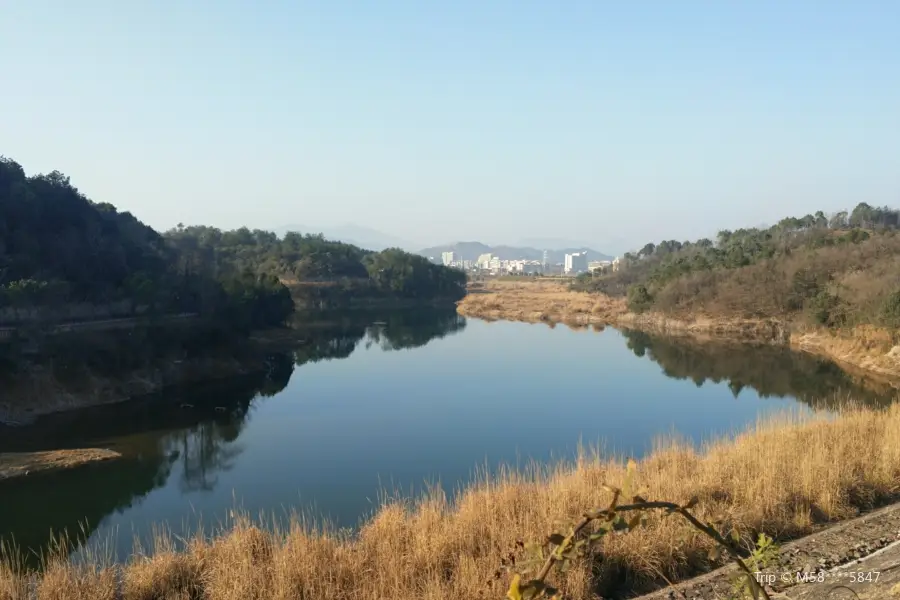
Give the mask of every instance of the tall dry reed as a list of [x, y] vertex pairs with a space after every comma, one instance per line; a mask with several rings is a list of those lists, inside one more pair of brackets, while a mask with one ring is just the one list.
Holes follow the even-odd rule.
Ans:
[[458, 303], [458, 312], [463, 315], [488, 319], [500, 319], [530, 322], [551, 322], [584, 321], [607, 322], [627, 312], [624, 299], [611, 298], [601, 294], [590, 294], [569, 290], [566, 284], [555, 281], [509, 281], [491, 280], [470, 291], [466, 297]]

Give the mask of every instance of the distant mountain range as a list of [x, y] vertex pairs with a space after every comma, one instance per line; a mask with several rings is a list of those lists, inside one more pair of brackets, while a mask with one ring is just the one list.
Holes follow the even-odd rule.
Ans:
[[326, 238], [352, 244], [368, 250], [379, 251], [393, 247], [440, 260], [442, 252], [453, 251], [460, 260], [476, 260], [481, 254], [491, 253], [505, 260], [513, 259], [542, 260], [544, 249], [548, 249], [548, 258], [551, 263], [555, 264], [564, 262], [564, 254], [587, 251], [589, 261], [610, 260], [614, 257], [592, 249], [587, 245], [574, 240], [555, 238], [536, 238], [526, 239], [515, 245], [501, 245], [491, 246], [478, 242], [460, 242], [417, 250], [416, 243], [363, 226], [347, 223], [347, 224], [319, 227], [295, 224], [275, 228], [274, 232], [281, 236], [290, 231], [306, 234], [323, 234]]
[[351, 224], [345, 224], [328, 227], [313, 227], [302, 225], [291, 225], [275, 228], [274, 232], [281, 236], [290, 231], [298, 232], [304, 234], [322, 234], [328, 239], [352, 244], [367, 250], [380, 251], [389, 248], [400, 248], [413, 253], [417, 245], [409, 241], [362, 226]]
[[[480, 255], [489, 253], [493, 254], [502, 260], [523, 259], [528, 260], [543, 260], [544, 249], [527, 246], [509, 246], [503, 245], [491, 246], [478, 242], [456, 242], [458, 243], [426, 248], [418, 251], [419, 254], [439, 261], [443, 252], [453, 251], [457, 260], [476, 260]], [[564, 255], [583, 251], [587, 252], [588, 261], [612, 260], [613, 257], [595, 250], [583, 247], [548, 249], [548, 259], [550, 263], [555, 264], [564, 262]]]

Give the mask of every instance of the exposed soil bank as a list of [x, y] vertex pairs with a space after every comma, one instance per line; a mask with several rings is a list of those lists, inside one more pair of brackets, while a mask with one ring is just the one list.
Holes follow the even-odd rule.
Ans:
[[558, 282], [504, 282], [496, 281], [473, 288], [468, 296], [458, 304], [458, 312], [466, 316], [529, 322], [595, 323], [674, 335], [688, 335], [701, 338], [720, 338], [759, 343], [785, 344], [799, 350], [827, 357], [843, 365], [886, 378], [900, 378], [900, 346], [895, 345], [890, 332], [872, 327], [862, 327], [836, 332], [831, 330], [800, 328], [789, 322], [777, 319], [738, 319], [703, 317], [679, 319], [656, 313], [636, 314], [628, 311], [623, 299], [610, 298], [602, 295], [570, 291]]
[[0, 481], [41, 472], [72, 468], [90, 463], [120, 458], [120, 454], [111, 450], [89, 448], [87, 449], [74, 449], [34, 452], [0, 453]]

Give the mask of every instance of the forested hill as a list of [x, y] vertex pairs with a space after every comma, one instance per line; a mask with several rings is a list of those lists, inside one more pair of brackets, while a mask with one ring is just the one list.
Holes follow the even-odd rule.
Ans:
[[378, 252], [369, 251], [350, 244], [325, 239], [321, 234], [286, 233], [281, 239], [273, 232], [243, 228], [227, 232], [205, 226], [179, 227], [165, 233], [165, 238], [176, 248], [183, 259], [208, 271], [237, 272], [244, 270], [273, 274], [289, 287], [298, 303], [305, 308], [338, 308], [375, 300], [407, 300], [411, 301], [458, 300], [465, 294], [466, 275], [461, 271], [433, 264], [425, 258], [399, 249], [388, 249]]
[[[280, 240], [274, 233], [241, 229], [223, 232], [209, 227], [181, 227], [161, 235], [128, 212], [119, 212], [112, 204], [89, 201], [62, 173], [28, 176], [17, 162], [0, 156], [0, 321], [8, 322], [40, 308], [44, 314], [63, 314], [75, 305], [114, 306], [116, 314], [146, 312], [156, 313], [195, 312], [245, 329], [284, 321], [294, 308], [286, 282], [295, 287], [330, 287], [384, 298], [399, 297], [425, 300], [440, 297], [457, 298], [464, 294], [465, 275], [460, 272], [430, 264], [426, 259], [394, 249], [376, 253], [314, 235], [289, 234]], [[333, 293], [316, 295], [322, 308], [341, 298]]]
[[129, 213], [119, 213], [111, 204], [90, 202], [71, 185], [69, 178], [56, 171], [46, 175], [26, 176], [21, 166], [8, 159], [0, 158], [0, 281], [7, 303], [15, 291], [36, 294], [42, 288], [47, 299], [110, 300], [127, 296], [131, 291], [131, 278], [138, 273], [157, 283], [163, 279], [174, 256], [159, 233], [146, 226]]
[[852, 210], [827, 215], [822, 211], [802, 217], [787, 217], [772, 227], [720, 231], [715, 240], [705, 239], [689, 242], [670, 240], [647, 244], [637, 252], [624, 255], [619, 272], [608, 271], [596, 277], [580, 277], [574, 287], [628, 297], [630, 308], [635, 311], [653, 310], [679, 316], [704, 315], [721, 317], [798, 319], [832, 327], [872, 324], [890, 327], [900, 326], [900, 236], [900, 211], [861, 203]]

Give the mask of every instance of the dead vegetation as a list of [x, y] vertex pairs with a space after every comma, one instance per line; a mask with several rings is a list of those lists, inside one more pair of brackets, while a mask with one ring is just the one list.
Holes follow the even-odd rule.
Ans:
[[536, 280], [530, 281], [505, 281], [491, 280], [483, 283], [475, 284], [466, 297], [458, 303], [458, 312], [463, 315], [490, 319], [500, 319], [530, 322], [599, 323], [611, 323], [615, 317], [623, 314], [627, 311], [624, 300], [610, 298], [600, 294], [590, 294], [569, 290], [565, 282]]
[[0, 453], [0, 481], [15, 477], [35, 474], [39, 472], [72, 468], [90, 463], [120, 458], [120, 454], [111, 450], [92, 448], [86, 449], [72, 449], [32, 452]]
[[760, 318], [770, 317], [807, 321], [818, 325], [839, 326], [853, 326], [862, 324], [893, 325], [884, 321], [885, 302], [898, 288], [896, 275], [900, 270], [900, 236], [885, 234], [874, 236], [857, 244], [798, 250], [794, 253], [736, 269], [722, 269], [695, 272], [672, 280], [651, 291], [654, 310], [677, 316], [702, 314], [736, 318]]
[[[269, 530], [241, 517], [215, 536], [190, 540], [185, 549], [177, 550], [172, 536], [160, 535], [153, 549], [135, 554], [118, 572], [99, 558], [80, 565], [53, 559], [42, 572], [26, 572], [7, 556], [0, 566], [0, 599], [21, 599], [29, 581], [42, 599], [115, 598], [117, 586], [125, 600], [178, 599], [354, 599], [433, 600], [449, 598], [502, 598], [509, 582], [493, 578], [503, 558], [518, 552], [518, 540], [538, 540], [577, 518], [588, 508], [607, 505], [612, 497], [601, 484], [621, 485], [626, 476], [626, 461], [585, 455], [575, 463], [507, 473], [471, 485], [452, 500], [436, 492], [411, 504], [387, 501], [356, 535], [313, 527], [298, 518], [282, 529]], [[764, 422], [732, 439], [712, 443], [700, 451], [678, 440], [664, 443], [634, 468], [631, 487], [645, 499], [684, 502], [697, 495], [696, 516], [704, 520], [722, 519], [752, 538], [762, 531], [777, 538], [807, 533], [816, 523], [853, 517], [861, 510], [895, 499], [900, 489], [900, 406], [880, 411], [849, 410], [838, 418], [785, 416]], [[602, 540], [602, 562], [582, 558], [557, 582], [568, 598], [585, 599], [618, 591], [644, 589], [710, 569], [710, 540], [681, 520], [651, 516], [646, 527]]]

